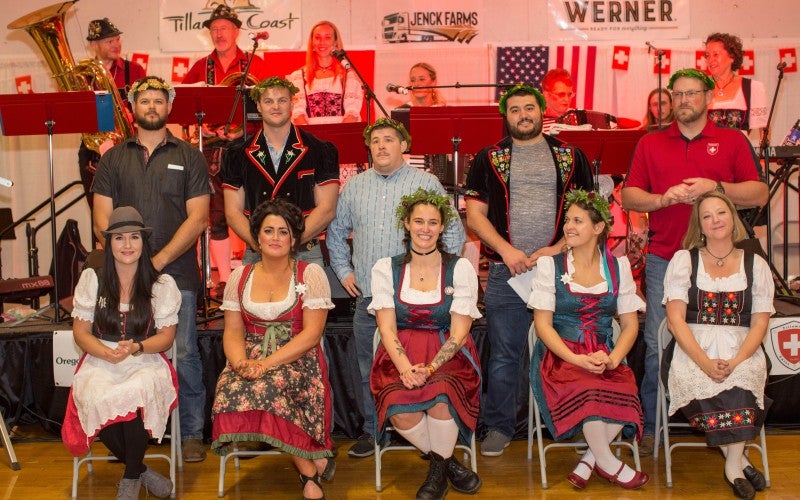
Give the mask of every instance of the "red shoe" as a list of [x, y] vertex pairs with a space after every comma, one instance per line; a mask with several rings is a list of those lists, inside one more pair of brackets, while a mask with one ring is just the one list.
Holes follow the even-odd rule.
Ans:
[[636, 489], [642, 487], [649, 481], [649, 477], [646, 473], [639, 471], [634, 471], [634, 476], [629, 482], [621, 482], [618, 477], [625, 467], [627, 465], [623, 462], [616, 474], [612, 475], [602, 470], [602, 469], [598, 464], [595, 469], [597, 474], [606, 479], [611, 483], [616, 484], [625, 489]]
[[590, 469], [590, 473], [588, 478], [584, 478], [573, 471], [568, 474], [567, 479], [574, 487], [578, 489], [585, 489], [594, 471], [594, 466], [590, 464], [583, 460], [580, 460], [577, 467], [581, 464], [585, 465]]

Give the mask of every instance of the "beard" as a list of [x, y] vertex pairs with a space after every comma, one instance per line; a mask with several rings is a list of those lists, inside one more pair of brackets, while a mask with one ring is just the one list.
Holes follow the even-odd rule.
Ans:
[[[540, 135], [542, 131], [543, 125], [541, 119], [537, 121], [528, 119], [520, 120], [517, 124], [513, 124], [507, 119], [506, 121], [510, 136], [514, 139], [522, 141], [530, 140]], [[519, 126], [523, 121], [528, 121], [533, 124], [533, 128], [529, 131], [523, 132]]]
[[162, 117], [156, 114], [156, 118], [149, 118], [149, 113], [144, 115], [136, 115], [135, 118], [136, 124], [141, 128], [145, 130], [154, 131], [164, 128], [167, 122], [167, 116]]
[[677, 121], [682, 124], [690, 124], [695, 122], [707, 113], [707, 109], [703, 108], [696, 110], [689, 108], [685, 108], [679, 107], [675, 109], [674, 114]]

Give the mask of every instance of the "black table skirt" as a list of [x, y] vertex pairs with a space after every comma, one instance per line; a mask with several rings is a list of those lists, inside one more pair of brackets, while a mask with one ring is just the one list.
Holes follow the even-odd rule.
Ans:
[[[53, 383], [52, 358], [52, 331], [38, 333], [4, 334], [0, 337], [0, 407], [9, 424], [41, 422], [45, 429], [55, 434], [59, 434], [69, 389], [55, 387]], [[362, 420], [358, 406], [356, 392], [360, 387], [351, 327], [350, 323], [329, 323], [326, 327], [324, 341], [334, 399], [334, 434], [354, 438], [360, 434]], [[774, 401], [767, 417], [767, 426], [795, 426], [800, 424], [800, 417], [796, 403], [800, 398], [800, 377], [770, 377], [766, 392]], [[210, 415], [210, 410], [217, 378], [225, 363], [222, 342], [221, 330], [208, 329], [199, 331], [199, 345], [204, 369], [203, 375], [207, 398], [206, 415]], [[528, 374], [528, 353], [520, 353], [523, 368], [513, 390], [518, 392], [516, 438], [524, 438], [527, 430]], [[486, 337], [486, 330], [484, 324], [476, 324], [471, 331], [479, 352], [486, 381], [486, 369], [490, 346]], [[643, 369], [644, 344], [640, 336], [629, 356], [630, 364], [639, 379]], [[211, 436], [210, 418], [206, 418], [206, 438]], [[479, 422], [478, 435], [483, 435], [483, 428]]]

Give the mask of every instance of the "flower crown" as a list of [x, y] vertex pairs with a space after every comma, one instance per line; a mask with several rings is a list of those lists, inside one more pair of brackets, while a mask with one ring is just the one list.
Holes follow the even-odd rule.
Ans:
[[175, 97], [175, 90], [171, 85], [161, 78], [154, 76], [146, 76], [133, 83], [128, 93], [128, 101], [133, 105], [138, 94], [146, 90], [160, 90], [166, 93], [168, 98], [168, 102], [172, 103]]
[[416, 192], [402, 197], [401, 202], [396, 209], [397, 224], [400, 229], [404, 229], [404, 223], [410, 216], [414, 206], [421, 203], [433, 206], [443, 215], [442, 226], [446, 228], [453, 219], [457, 217], [456, 211], [451, 204], [450, 196], [442, 194], [433, 191], [429, 191], [419, 187]]
[[293, 96], [299, 92], [299, 89], [291, 82], [283, 78], [277, 76], [273, 76], [262, 80], [250, 90], [250, 96], [254, 101], [259, 102], [261, 97], [267, 88], [285, 88], [289, 90], [291, 96]]
[[508, 98], [519, 93], [526, 95], [534, 95], [543, 113], [546, 108], [546, 102], [544, 97], [541, 92], [529, 84], [525, 83], [520, 83], [508, 89], [501, 97], [499, 101], [499, 111], [502, 115], [506, 115], [506, 102]]
[[407, 144], [407, 149], [410, 150], [411, 146], [411, 137], [409, 133], [401, 122], [385, 117], [381, 117], [375, 121], [372, 125], [367, 126], [363, 134], [366, 146], [370, 147], [370, 140], [371, 132], [375, 129], [385, 128], [388, 127], [396, 130]]
[[573, 189], [565, 195], [566, 203], [565, 210], [577, 202], [581, 203], [597, 212], [607, 226], [611, 226], [613, 222], [609, 202], [603, 197], [594, 191], [587, 191], [580, 189]]
[[667, 86], [668, 90], [672, 90], [675, 81], [680, 78], [692, 78], [700, 80], [705, 86], [707, 90], [713, 90], [715, 87], [715, 82], [709, 75], [694, 68], [686, 68], [677, 71], [671, 76]]

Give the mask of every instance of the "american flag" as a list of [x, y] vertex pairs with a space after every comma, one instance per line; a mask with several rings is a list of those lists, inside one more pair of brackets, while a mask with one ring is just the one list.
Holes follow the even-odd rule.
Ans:
[[[518, 46], [516, 47], [497, 47], [496, 83], [518, 83], [527, 82], [541, 89], [541, 80], [550, 68], [563, 68], [569, 71], [575, 83], [576, 100], [575, 107], [581, 109], [593, 109], [596, 70], [597, 46]], [[498, 89], [497, 98], [501, 95], [503, 90]]]

